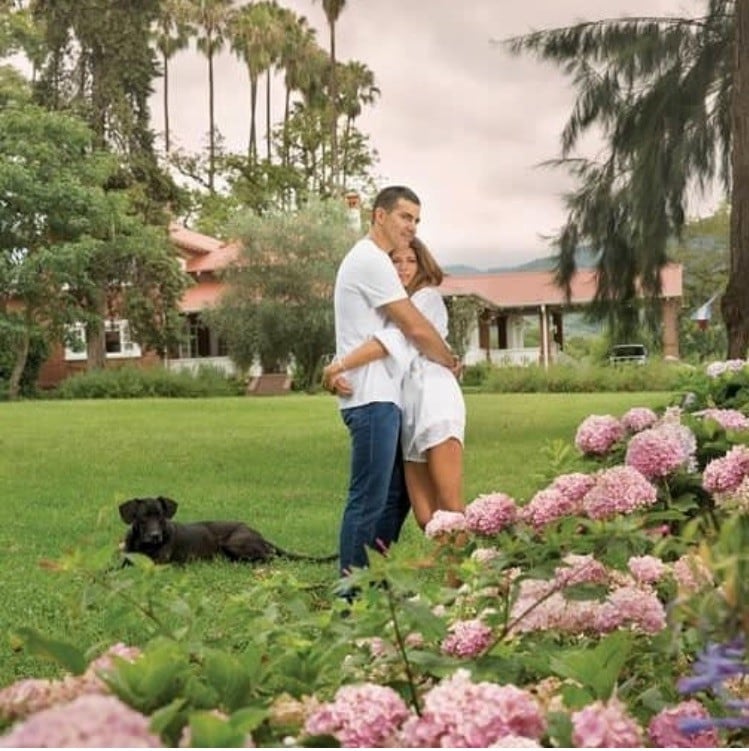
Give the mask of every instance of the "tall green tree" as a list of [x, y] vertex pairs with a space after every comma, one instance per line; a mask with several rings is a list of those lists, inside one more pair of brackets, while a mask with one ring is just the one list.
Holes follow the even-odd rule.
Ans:
[[347, 184], [348, 148], [351, 140], [352, 130], [356, 119], [361, 115], [364, 106], [373, 104], [381, 92], [376, 85], [373, 71], [360, 61], [352, 60], [341, 66], [339, 71], [340, 87], [340, 108], [346, 119], [343, 137], [343, 143], [341, 163], [341, 187], [345, 189]]
[[291, 99], [294, 92], [300, 91], [306, 86], [312, 67], [308, 62], [321, 52], [316, 40], [316, 32], [309, 25], [306, 18], [298, 16], [287, 9], [283, 9], [284, 26], [283, 41], [279, 63], [284, 74], [285, 91], [284, 96], [283, 135], [281, 150], [282, 162], [285, 166], [288, 162], [288, 124], [291, 113]]
[[336, 25], [346, 5], [346, 0], [321, 0], [329, 29], [329, 44], [330, 58], [329, 81], [329, 111], [330, 133], [331, 157], [330, 186], [333, 191], [337, 189], [339, 180], [338, 159], [338, 92], [336, 44]]
[[199, 51], [205, 55], [208, 63], [209, 123], [209, 138], [208, 183], [210, 192], [215, 192], [216, 157], [217, 153], [217, 135], [215, 123], [215, 95], [214, 62], [215, 57], [224, 47], [226, 35], [226, 23], [231, 10], [231, 0], [189, 0], [191, 7], [191, 19], [198, 29], [197, 46]]
[[190, 8], [188, 0], [161, 0], [159, 12], [155, 25], [154, 36], [156, 46], [161, 58], [163, 74], [164, 145], [166, 153], [169, 154], [171, 145], [170, 118], [170, 79], [169, 62], [178, 52], [188, 47], [194, 28], [189, 22], [190, 14]]
[[334, 350], [334, 325], [331, 299], [337, 265], [356, 238], [341, 201], [310, 200], [300, 209], [290, 212], [272, 212], [263, 216], [248, 214], [237, 223], [234, 234], [242, 244], [241, 260], [227, 274], [228, 290], [218, 308], [209, 314], [209, 321], [226, 338], [231, 357], [244, 369], [258, 359], [265, 372], [280, 372], [293, 363], [295, 382], [300, 388], [309, 389], [318, 381], [320, 356]]
[[258, 162], [256, 112], [259, 78], [264, 73], [269, 73], [280, 43], [281, 30], [272, 11], [272, 4], [265, 2], [257, 2], [242, 6], [229, 16], [227, 27], [231, 48], [246, 65], [250, 84], [250, 123], [248, 145], [248, 159], [254, 164]]
[[[96, 139], [84, 122], [74, 117], [27, 105], [0, 110], [0, 263], [0, 316], [4, 330], [13, 330], [14, 365], [11, 372], [9, 396], [16, 397], [34, 332], [45, 330], [49, 342], [62, 340], [66, 324], [81, 322], [98, 331], [114, 312], [130, 311], [142, 343], [164, 347], [176, 329], [176, 306], [186, 282], [164, 230], [159, 234], [134, 217], [128, 193], [106, 188], [118, 161], [111, 154], [93, 147]], [[91, 364], [98, 365], [96, 353], [92, 353]], [[89, 347], [99, 339], [90, 337]]]
[[[744, 358], [749, 344], [749, 172], [749, 0], [707, 0], [701, 17], [633, 18], [580, 23], [570, 27], [535, 32], [507, 41], [510, 51], [527, 52], [559, 65], [572, 79], [579, 95], [562, 135], [562, 158], [551, 163], [568, 167], [580, 186], [567, 196], [568, 218], [558, 237], [558, 280], [566, 287], [575, 271], [575, 248], [586, 242], [599, 251], [597, 301], [600, 310], [617, 319], [623, 331], [633, 326], [637, 295], [640, 289], [654, 302], [660, 289], [660, 270], [668, 260], [667, 241], [682, 232], [687, 211], [687, 194], [692, 187], [706, 187], [718, 179], [728, 195], [731, 211], [729, 280], [720, 303], [728, 337], [728, 358]], [[573, 158], [583, 136], [591, 130], [602, 135], [606, 146], [602, 159]]]

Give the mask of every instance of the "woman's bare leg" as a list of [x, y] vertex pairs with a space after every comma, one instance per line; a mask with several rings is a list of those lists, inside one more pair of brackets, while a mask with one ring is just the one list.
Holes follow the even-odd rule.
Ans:
[[427, 463], [406, 461], [404, 465], [405, 480], [414, 516], [419, 526], [423, 530], [436, 509], [436, 493]]
[[463, 446], [457, 439], [451, 438], [427, 450], [427, 464], [433, 489], [437, 492], [433, 504], [434, 509], [455, 512], [464, 512], [465, 508], [463, 497]]

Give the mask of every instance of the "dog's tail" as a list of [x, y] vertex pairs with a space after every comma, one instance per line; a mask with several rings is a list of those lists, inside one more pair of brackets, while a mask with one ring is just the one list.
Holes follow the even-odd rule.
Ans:
[[271, 545], [273, 552], [276, 556], [290, 560], [324, 563], [335, 561], [338, 557], [337, 553], [322, 556], [318, 556], [291, 552], [281, 548], [271, 543]]

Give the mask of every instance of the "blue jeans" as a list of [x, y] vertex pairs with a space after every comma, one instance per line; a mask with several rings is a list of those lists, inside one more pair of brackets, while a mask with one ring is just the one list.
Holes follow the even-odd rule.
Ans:
[[342, 410], [341, 416], [351, 435], [351, 463], [348, 496], [342, 519], [339, 544], [341, 574], [346, 575], [353, 567], [362, 568], [368, 565], [367, 546], [383, 551], [398, 539], [401, 528], [409, 512], [410, 505], [405, 486], [400, 448], [400, 434], [401, 412], [397, 405], [387, 402], [377, 402]]

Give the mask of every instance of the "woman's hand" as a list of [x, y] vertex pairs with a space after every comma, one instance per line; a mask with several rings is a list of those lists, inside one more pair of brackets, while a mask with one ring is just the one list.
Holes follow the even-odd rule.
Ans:
[[331, 393], [340, 396], [350, 396], [353, 392], [351, 385], [344, 376], [345, 368], [344, 357], [333, 361], [323, 369], [322, 378], [322, 385], [325, 390]]

